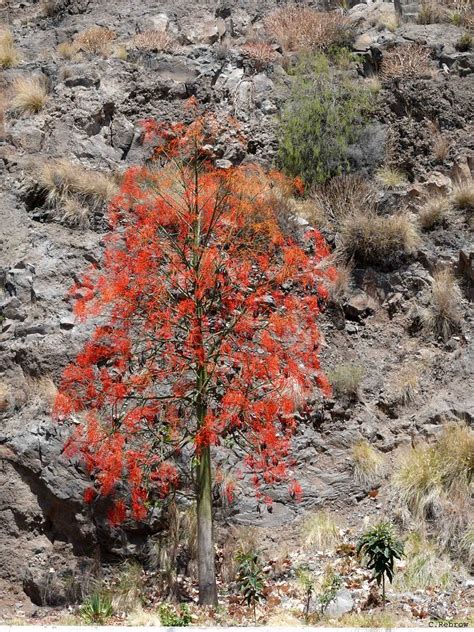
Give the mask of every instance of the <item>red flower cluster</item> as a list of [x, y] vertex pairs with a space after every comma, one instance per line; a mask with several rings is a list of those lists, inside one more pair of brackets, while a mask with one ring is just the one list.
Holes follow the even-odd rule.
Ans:
[[[210, 132], [201, 118], [189, 127], [146, 124], [147, 137], [159, 137], [158, 155], [175, 158], [157, 168], [131, 168], [125, 175], [120, 193], [109, 208], [113, 230], [107, 238], [103, 263], [72, 289], [77, 316], [101, 316], [101, 322], [75, 362], [65, 369], [56, 405], [56, 414], [64, 418], [74, 414], [83, 421], [72, 442], [95, 477], [97, 493], [119, 495], [109, 518], [115, 523], [125, 519], [129, 506], [134, 518], [144, 518], [149, 496], [165, 497], [185, 483], [194, 459], [205, 446], [238, 446], [246, 452], [245, 464], [254, 472], [255, 486], [272, 484], [287, 477], [291, 438], [296, 429], [296, 414], [318, 387], [326, 393], [331, 389], [320, 368], [317, 316], [327, 294], [323, 279], [333, 277], [334, 271], [320, 266], [329, 251], [319, 232], [310, 230], [300, 245], [283, 233], [274, 210], [276, 197], [294, 189], [294, 185], [278, 173], [267, 174], [255, 165], [216, 171], [205, 161], [203, 145]], [[296, 499], [301, 496], [301, 486], [293, 480], [289, 490]], [[85, 499], [92, 502], [96, 492], [87, 489]]]

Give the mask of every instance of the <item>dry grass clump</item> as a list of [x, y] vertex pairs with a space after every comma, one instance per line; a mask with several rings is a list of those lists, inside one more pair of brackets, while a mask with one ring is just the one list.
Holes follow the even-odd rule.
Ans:
[[114, 572], [114, 579], [109, 591], [114, 611], [117, 612], [129, 613], [135, 611], [138, 607], [142, 605], [142, 597], [144, 589], [144, 579], [142, 566], [135, 562], [125, 562], [121, 567], [117, 575]]
[[13, 37], [9, 30], [2, 30], [0, 26], [0, 67], [5, 69], [13, 67], [17, 65], [20, 61], [20, 57], [16, 49], [15, 49]]
[[195, 575], [195, 562], [197, 558], [197, 524], [196, 515], [192, 507], [185, 509], [179, 508], [174, 501], [168, 505], [166, 512], [166, 529], [158, 534], [155, 540], [150, 542], [147, 563], [154, 570], [158, 572], [160, 584], [159, 589], [166, 595], [173, 597], [179, 589], [176, 582], [178, 570], [176, 562], [179, 552], [187, 559], [187, 570], [191, 577]]
[[334, 281], [328, 282], [328, 288], [331, 299], [338, 304], [347, 296], [348, 292], [351, 287], [352, 273], [353, 270], [351, 265], [342, 263], [336, 266], [337, 275]]
[[[338, 618], [337, 622], [339, 627], [354, 628], [373, 628], [388, 629], [402, 625], [402, 621], [400, 615], [395, 616], [393, 613], [384, 611], [382, 612], [353, 612], [347, 613]], [[407, 622], [403, 622], [405, 626]]]
[[74, 43], [65, 41], [59, 44], [56, 49], [57, 54], [62, 58], [66, 60], [71, 60], [75, 58], [78, 54], [78, 50]]
[[340, 11], [321, 12], [306, 6], [302, 6], [291, 3], [277, 9], [269, 14], [264, 21], [265, 28], [269, 35], [280, 44], [285, 51], [316, 50], [326, 50], [335, 45], [343, 45], [351, 39], [352, 27], [350, 22]]
[[351, 400], [358, 399], [360, 385], [364, 375], [364, 370], [362, 367], [349, 363], [345, 363], [336, 366], [333, 370], [328, 372], [328, 378], [332, 386], [335, 395], [341, 397], [345, 397]]
[[449, 139], [445, 136], [441, 134], [436, 134], [433, 144], [433, 154], [435, 158], [438, 162], [444, 162], [448, 156], [451, 148], [451, 143]]
[[401, 186], [407, 185], [407, 179], [404, 173], [398, 169], [387, 166], [385, 166], [378, 169], [375, 175], [377, 181], [385, 187], [390, 188], [395, 188]]
[[436, 226], [443, 225], [447, 223], [452, 207], [451, 203], [448, 197], [435, 195], [425, 200], [419, 210], [418, 215], [419, 223], [424, 230], [429, 230]]
[[408, 363], [397, 368], [393, 375], [390, 376], [390, 383], [392, 387], [394, 399], [398, 403], [402, 405], [406, 405], [415, 401], [421, 373], [421, 367], [416, 363]]
[[394, 583], [396, 589], [405, 592], [417, 590], [423, 590], [434, 587], [438, 587], [444, 589], [448, 588], [452, 582], [453, 578], [452, 566], [449, 560], [441, 555], [439, 548], [435, 543], [429, 541], [423, 533], [416, 531], [410, 534], [405, 543], [405, 558], [407, 561], [406, 565], [401, 572], [396, 574]]
[[389, 80], [394, 78], [401, 79], [414, 78], [429, 75], [432, 73], [431, 55], [429, 49], [418, 44], [413, 43], [411, 44], [397, 46], [384, 54], [380, 68], [381, 77], [385, 80]]
[[457, 546], [469, 523], [470, 513], [469, 508], [474, 472], [474, 431], [463, 423], [451, 423], [444, 426], [440, 435], [434, 444], [421, 444], [411, 448], [400, 455], [390, 482], [393, 501], [400, 511], [402, 518], [414, 518], [422, 523], [429, 523], [437, 526], [435, 532], [439, 541], [446, 547]]
[[415, 226], [407, 214], [403, 213], [387, 217], [380, 216], [373, 212], [358, 211], [347, 216], [341, 225], [337, 246], [336, 253], [346, 261], [354, 259], [362, 263], [387, 265], [406, 255], [412, 254], [419, 242], [419, 237]]
[[12, 395], [10, 386], [4, 382], [0, 382], [0, 413], [5, 411], [9, 409], [12, 402]]
[[416, 19], [417, 23], [426, 25], [429, 24], [441, 23], [446, 22], [449, 18], [449, 13], [446, 7], [436, 0], [424, 0], [421, 4]]
[[152, 30], [149, 30], [136, 34], [131, 41], [131, 46], [139, 50], [166, 52], [171, 52], [175, 51], [177, 47], [177, 43], [174, 37], [165, 31]]
[[395, 32], [400, 25], [400, 19], [395, 13], [388, 15], [383, 15], [379, 20], [376, 25], [378, 30], [387, 29], [391, 32]]
[[242, 52], [248, 57], [257, 71], [260, 71], [266, 68], [277, 59], [277, 54], [271, 45], [263, 41], [256, 41], [252, 42], [248, 42], [241, 47]]
[[466, 32], [461, 35], [455, 44], [455, 48], [460, 52], [466, 52], [471, 50], [473, 46], [473, 38], [471, 34]]
[[359, 175], [351, 175], [345, 175], [337, 176], [331, 179], [326, 183], [316, 189], [313, 195], [315, 206], [323, 212], [329, 223], [338, 226], [350, 213], [367, 211], [375, 209], [376, 201], [376, 191], [370, 182], [365, 178]]
[[302, 530], [303, 545], [308, 549], [315, 549], [318, 551], [329, 551], [334, 549], [340, 541], [341, 537], [338, 525], [341, 521], [334, 517], [329, 512], [319, 511], [306, 518], [303, 523]]
[[383, 472], [385, 463], [383, 455], [367, 441], [362, 439], [357, 442], [352, 446], [351, 453], [351, 457], [355, 481], [362, 486], [373, 485], [378, 479]]
[[105, 55], [108, 53], [110, 43], [116, 38], [116, 34], [111, 30], [105, 27], [94, 26], [78, 34], [74, 37], [73, 45], [77, 51], [83, 52], [87, 54], [96, 55]]
[[48, 99], [48, 93], [46, 81], [40, 77], [17, 78], [13, 85], [13, 97], [11, 103], [11, 109], [16, 112], [21, 113], [27, 113], [31, 114], [38, 113], [44, 106]]
[[465, 181], [457, 185], [454, 189], [452, 197], [455, 207], [460, 210], [466, 210], [470, 211], [474, 210], [474, 182], [471, 178], [471, 180]]
[[90, 214], [109, 201], [118, 192], [117, 182], [111, 177], [103, 173], [93, 171], [63, 159], [49, 161], [41, 166], [36, 175], [36, 179], [40, 188], [46, 193], [46, 201], [50, 207], [55, 209], [62, 220], [71, 225], [85, 227], [89, 222]]
[[424, 324], [427, 330], [434, 332], [435, 335], [445, 341], [449, 339], [453, 333], [459, 330], [462, 319], [462, 314], [460, 309], [460, 305], [462, 300], [462, 294], [459, 286], [451, 270], [444, 268], [435, 273], [433, 277], [431, 298], [429, 307], [423, 315]]

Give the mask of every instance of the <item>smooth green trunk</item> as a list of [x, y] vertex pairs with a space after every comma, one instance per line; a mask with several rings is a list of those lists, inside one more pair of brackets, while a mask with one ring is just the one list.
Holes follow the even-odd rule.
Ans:
[[197, 510], [198, 544], [198, 564], [199, 598], [199, 604], [217, 606], [218, 602], [215, 569], [215, 557], [213, 535], [212, 504], [212, 487], [210, 446], [202, 449], [198, 469], [198, 487]]

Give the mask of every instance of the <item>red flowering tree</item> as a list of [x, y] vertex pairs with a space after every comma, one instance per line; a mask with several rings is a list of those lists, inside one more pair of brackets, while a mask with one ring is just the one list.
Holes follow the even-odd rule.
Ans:
[[[61, 419], [72, 416], [81, 421], [68, 446], [69, 454], [80, 452], [94, 481], [85, 498], [90, 501], [98, 494], [110, 495], [114, 504], [109, 517], [115, 524], [128, 518], [145, 519], [149, 498], [166, 497], [185, 485], [195, 491], [197, 505], [199, 599], [202, 604], [217, 604], [212, 523], [212, 454], [218, 445], [237, 446], [260, 496], [260, 488], [286, 479], [291, 439], [296, 427], [295, 415], [319, 386], [324, 392], [329, 388], [318, 361], [319, 334], [316, 322], [321, 303], [327, 295], [322, 281], [331, 271], [322, 272], [321, 260], [329, 253], [320, 233], [311, 230], [300, 246], [282, 232], [275, 211], [276, 194], [293, 186], [278, 174], [266, 174], [254, 165], [215, 171], [205, 157], [211, 131], [207, 120], [199, 119], [188, 127], [147, 124], [147, 134], [158, 137], [157, 159], [151, 168], [130, 168], [125, 175], [120, 193], [108, 210], [112, 229], [107, 238], [103, 261], [72, 289], [78, 317], [97, 317], [99, 324], [76, 360], [65, 369], [56, 403], [56, 413]], [[301, 490], [296, 481], [290, 481], [290, 491], [297, 496]]]

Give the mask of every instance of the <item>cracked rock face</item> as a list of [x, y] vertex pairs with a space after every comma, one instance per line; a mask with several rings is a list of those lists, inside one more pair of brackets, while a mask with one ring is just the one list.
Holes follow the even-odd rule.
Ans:
[[[59, 605], [77, 599], [102, 556], [113, 560], [129, 555], [145, 558], [148, 538], [162, 526], [156, 516], [147, 523], [112, 530], [106, 521], [107, 501], [88, 508], [81, 499], [88, 480], [80, 465], [61, 454], [68, 429], [51, 420], [51, 401], [64, 365], [72, 360], [92, 327], [75, 322], [67, 291], [86, 267], [99, 261], [106, 226], [102, 207], [95, 209], [88, 228], [72, 229], [50, 208], [35, 181], [36, 170], [49, 159], [66, 158], [78, 167], [115, 175], [149, 158], [150, 148], [143, 144], [140, 120], [150, 117], [171, 122], [185, 118], [184, 100], [192, 95], [222, 116], [232, 117], [237, 126], [214, 149], [216, 166], [223, 168], [252, 159], [271, 166], [277, 152], [277, 116], [288, 94], [289, 78], [279, 61], [257, 73], [240, 50], [249, 33], [262, 31], [262, 17], [278, 4], [273, 0], [245, 0], [206, 2], [145, 2], [141, 0], [57, 0], [54, 16], [41, 16], [36, 2], [5, 3], [0, 6], [0, 21], [8, 21], [23, 60], [18, 67], [3, 71], [2, 83], [9, 85], [16, 77], [34, 73], [46, 78], [50, 96], [44, 110], [33, 116], [7, 117], [0, 144], [0, 580], [22, 588], [35, 604]], [[238, 523], [275, 526], [287, 524], [297, 515], [317, 507], [345, 508], [356, 504], [368, 492], [354, 481], [349, 451], [354, 442], [364, 437], [390, 456], [396, 447], [407, 444], [413, 431], [421, 437], [433, 437], [447, 418], [472, 422], [474, 414], [468, 379], [470, 337], [464, 334], [445, 348], [434, 342], [421, 343], [408, 334], [412, 302], [427, 300], [434, 263], [440, 258], [454, 265], [462, 248], [469, 253], [466, 234], [455, 230], [451, 236], [434, 231], [415, 260], [394, 271], [354, 269], [354, 285], [343, 308], [328, 310], [323, 325], [323, 365], [329, 368], [342, 362], [364, 362], [365, 375], [361, 399], [350, 406], [330, 400], [303, 423], [293, 445], [304, 495], [301, 505], [289, 504], [286, 489], [276, 489], [273, 513], [258, 513], [254, 496], [242, 492], [228, 517]], [[452, 46], [461, 31], [408, 25], [395, 34], [372, 27], [369, 6], [359, 5], [354, 9], [361, 38], [358, 45], [364, 55], [422, 35], [451, 73], [384, 89], [382, 113], [348, 153], [352, 169], [371, 174], [381, 162], [389, 125], [395, 132], [397, 161], [417, 183], [409, 194], [415, 197], [431, 184], [451, 190], [456, 169], [469, 176], [473, 147], [466, 129], [472, 117], [472, 57], [459, 57]], [[61, 60], [55, 47], [95, 24], [109, 27], [121, 42], [147, 29], [170, 32], [180, 44], [174, 53], [131, 50], [127, 59], [83, 55], [81, 59]], [[401, 408], [392, 392], [390, 377], [402, 363], [416, 359], [423, 366], [418, 400]], [[448, 171], [433, 179], [430, 174], [437, 167], [430, 149], [429, 117], [445, 126], [453, 144]], [[463, 304], [464, 332], [468, 331], [471, 315]], [[387, 210], [399, 193], [386, 194]], [[237, 139], [240, 134], [248, 140], [243, 149]]]

